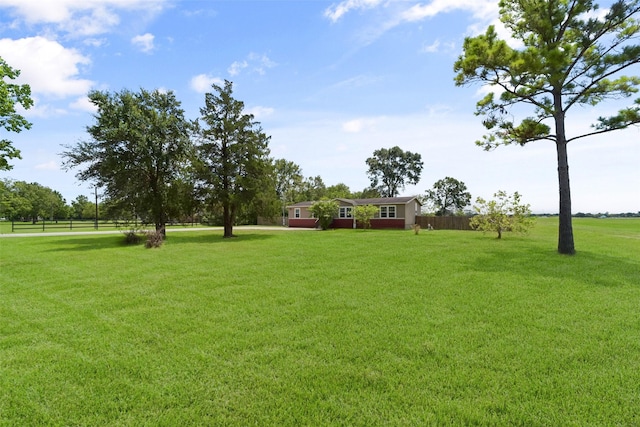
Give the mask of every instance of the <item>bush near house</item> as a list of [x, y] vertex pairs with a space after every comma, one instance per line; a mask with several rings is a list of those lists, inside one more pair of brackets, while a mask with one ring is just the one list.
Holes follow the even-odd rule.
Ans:
[[330, 226], [339, 209], [339, 205], [336, 201], [332, 200], [322, 200], [313, 203], [310, 208], [310, 210], [318, 220], [322, 230], [327, 230]]
[[371, 226], [371, 221], [379, 211], [379, 207], [372, 205], [362, 205], [353, 207], [352, 213], [356, 220], [359, 226], [364, 229], [369, 229]]

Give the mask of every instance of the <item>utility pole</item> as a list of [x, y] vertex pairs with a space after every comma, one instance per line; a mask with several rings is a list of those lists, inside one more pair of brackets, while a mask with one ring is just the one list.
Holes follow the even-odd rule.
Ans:
[[95, 202], [95, 218], [94, 227], [97, 231], [98, 227], [98, 201], [97, 186], [94, 186]]

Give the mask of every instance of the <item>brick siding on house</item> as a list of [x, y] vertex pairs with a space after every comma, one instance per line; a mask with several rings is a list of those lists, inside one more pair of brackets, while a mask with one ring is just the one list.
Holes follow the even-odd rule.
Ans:
[[300, 228], [316, 228], [316, 225], [317, 219], [313, 218], [289, 218], [288, 225], [289, 227]]
[[351, 218], [334, 218], [332, 224], [331, 223], [331, 228], [353, 228], [353, 219]]

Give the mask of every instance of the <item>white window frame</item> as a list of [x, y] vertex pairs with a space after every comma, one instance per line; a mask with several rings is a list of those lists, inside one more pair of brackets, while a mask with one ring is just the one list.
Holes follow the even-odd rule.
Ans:
[[352, 207], [350, 206], [341, 206], [339, 209], [339, 218], [349, 218], [349, 219], [353, 217], [352, 212]]
[[384, 206], [380, 206], [379, 214], [379, 218], [396, 218], [397, 216], [397, 210], [395, 205], [382, 205]]
[[300, 218], [301, 216], [301, 212], [300, 208], [294, 208], [294, 218]]

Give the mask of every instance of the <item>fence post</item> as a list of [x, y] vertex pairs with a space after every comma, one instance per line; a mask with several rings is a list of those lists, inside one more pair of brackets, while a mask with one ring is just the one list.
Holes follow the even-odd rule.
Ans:
[[74, 220], [70, 219], [70, 230], [74, 229], [73, 228], [72, 225], [72, 221]]
[[45, 229], [45, 225], [46, 221], [43, 217], [42, 224], [42, 230], [44, 233]]
[[14, 231], [14, 225], [15, 221], [13, 219], [12, 221], [12, 234]]

